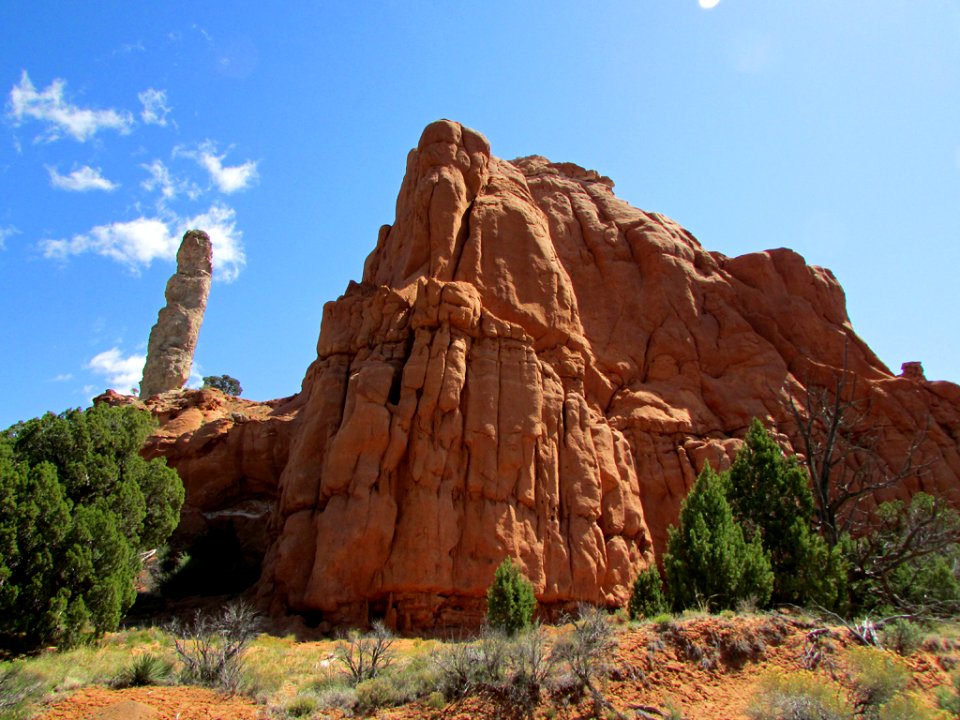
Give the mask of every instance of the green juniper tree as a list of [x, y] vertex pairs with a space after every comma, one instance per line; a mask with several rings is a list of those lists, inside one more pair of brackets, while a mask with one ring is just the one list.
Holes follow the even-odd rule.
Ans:
[[242, 394], [242, 387], [238, 380], [228, 375], [223, 375], [219, 376], [203, 376], [203, 389], [208, 387], [217, 389], [228, 395], [239, 396]]
[[773, 575], [768, 558], [757, 535], [748, 544], [726, 497], [726, 478], [718, 474], [707, 464], [681, 507], [679, 525], [668, 530], [668, 543], [664, 566], [673, 607], [678, 610], [705, 605], [711, 610], [732, 608], [741, 600], [752, 600], [762, 607], [768, 602], [773, 588]]
[[519, 568], [508, 555], [496, 570], [494, 580], [487, 592], [487, 619], [491, 627], [513, 634], [530, 625], [536, 602], [532, 585], [522, 574]]
[[808, 604], [812, 602], [833, 609], [842, 604], [846, 586], [846, 568], [838, 548], [832, 551], [814, 528], [814, 503], [807, 474], [793, 456], [787, 457], [758, 420], [754, 419], [732, 466], [727, 473], [727, 497], [748, 541], [758, 538], [769, 555], [774, 577], [772, 600], [777, 603]]
[[636, 619], [640, 617], [651, 618], [668, 610], [667, 600], [663, 591], [662, 579], [656, 565], [652, 564], [640, 572], [634, 580], [628, 604], [628, 614], [631, 619]]
[[97, 634], [115, 628], [135, 598], [134, 580], [140, 568], [139, 553], [161, 545], [176, 526], [185, 492], [178, 476], [162, 459], [146, 461], [138, 453], [153, 425], [152, 417], [140, 410], [99, 405], [85, 411], [72, 410], [19, 423], [0, 435], [0, 644], [27, 649], [49, 643], [71, 645], [89, 633]]

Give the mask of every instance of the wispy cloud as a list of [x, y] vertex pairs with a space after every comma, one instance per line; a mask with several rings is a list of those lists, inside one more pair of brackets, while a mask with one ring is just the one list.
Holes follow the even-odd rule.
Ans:
[[86, 166], [74, 170], [68, 175], [61, 175], [55, 167], [45, 166], [50, 176], [52, 186], [59, 189], [76, 192], [84, 192], [92, 190], [97, 190], [109, 192], [115, 190], [119, 185], [102, 176], [100, 169]]
[[227, 153], [218, 155], [215, 144], [208, 140], [200, 145], [196, 151], [186, 150], [179, 148], [174, 149], [175, 154], [193, 159], [208, 172], [213, 182], [222, 193], [229, 194], [249, 188], [258, 177], [257, 162], [249, 160], [241, 165], [226, 166], [222, 163]]
[[171, 108], [167, 104], [166, 92], [150, 88], [138, 94], [138, 98], [143, 105], [143, 109], [141, 113], [141, 119], [146, 124], [152, 124], [162, 126], [167, 126], [167, 121], [166, 116], [171, 112]]
[[65, 382], [69, 381], [73, 379], [72, 373], [61, 373], [50, 379], [50, 382]]
[[174, 177], [162, 160], [157, 159], [150, 163], [139, 166], [150, 174], [149, 178], [141, 182], [141, 187], [150, 192], [159, 191], [164, 200], [173, 200], [177, 195], [185, 194], [191, 199], [195, 199], [200, 196], [201, 192], [199, 187], [191, 181]]
[[58, 140], [66, 134], [80, 142], [86, 141], [102, 130], [114, 130], [123, 134], [129, 133], [134, 121], [130, 112], [111, 109], [97, 110], [79, 107], [68, 102], [64, 96], [66, 82], [58, 78], [42, 91], [37, 91], [24, 69], [20, 82], [11, 89], [8, 106], [8, 114], [18, 125], [27, 119], [37, 120], [47, 125], [46, 133], [37, 139], [52, 141]]
[[214, 279], [230, 283], [237, 278], [246, 261], [241, 232], [236, 226], [236, 215], [233, 209], [221, 203], [215, 203], [205, 212], [189, 218], [182, 218], [170, 213], [170, 220], [142, 217], [129, 221], [97, 226], [86, 233], [76, 235], [68, 239], [44, 239], [39, 244], [44, 256], [49, 259], [64, 261], [75, 255], [92, 253], [113, 259], [135, 273], [150, 266], [154, 260], [174, 261], [183, 234], [190, 229], [201, 229], [209, 234], [213, 247]]
[[121, 45], [118, 52], [125, 54], [129, 54], [135, 52], [146, 52], [146, 46], [142, 40], [130, 43], [125, 43]]
[[87, 363], [86, 367], [95, 373], [104, 377], [111, 388], [125, 393], [139, 384], [142, 377], [145, 360], [145, 355], [137, 354], [126, 356], [116, 346], [96, 355]]
[[0, 227], [0, 250], [6, 250], [6, 239], [10, 237], [15, 234], [19, 233], [18, 229], [12, 226], [7, 226], [3, 227]]
[[193, 228], [204, 230], [210, 236], [213, 252], [213, 278], [226, 282], [231, 282], [235, 280], [246, 263], [241, 231], [237, 229], [235, 210], [221, 203], [215, 203], [206, 212], [188, 219], [180, 225], [180, 235]]
[[160, 219], [141, 217], [131, 221], [96, 226], [87, 233], [75, 235], [69, 239], [45, 239], [39, 243], [45, 257], [63, 261], [71, 256], [90, 252], [110, 258], [126, 266], [135, 273], [143, 267], [149, 267], [154, 259], [169, 260], [174, 258], [178, 245], [177, 239], [171, 236], [167, 224]]

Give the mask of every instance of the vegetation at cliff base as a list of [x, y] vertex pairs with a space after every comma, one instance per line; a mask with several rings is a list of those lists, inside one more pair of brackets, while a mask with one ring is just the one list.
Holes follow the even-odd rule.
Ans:
[[530, 625], [533, 613], [536, 607], [536, 601], [531, 583], [523, 576], [518, 566], [514, 564], [511, 558], [507, 557], [496, 569], [494, 579], [487, 592], [487, 620], [492, 628], [513, 634]]
[[176, 526], [185, 493], [178, 475], [161, 459], [146, 461], [138, 454], [154, 423], [149, 414], [133, 408], [99, 405], [85, 411], [71, 410], [19, 423], [0, 434], [0, 647], [24, 650], [48, 644], [69, 646], [87, 637], [115, 629], [137, 595], [134, 583], [141, 566], [140, 553], [161, 545]]
[[758, 535], [748, 543], [726, 497], [727, 478], [717, 473], [707, 464], [681, 507], [679, 525], [669, 529], [664, 565], [673, 605], [676, 610], [703, 605], [713, 611], [735, 607], [739, 602], [749, 600], [764, 607], [772, 594], [774, 577], [769, 558]]

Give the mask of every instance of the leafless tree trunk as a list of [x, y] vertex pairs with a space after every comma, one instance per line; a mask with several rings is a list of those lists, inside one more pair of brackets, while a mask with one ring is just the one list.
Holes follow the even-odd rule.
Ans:
[[848, 366], [847, 350], [845, 347], [843, 366], [832, 387], [808, 386], [803, 405], [799, 406], [791, 398], [791, 408], [811, 482], [821, 534], [832, 548], [847, 531], [855, 533], [867, 526], [868, 516], [860, 505], [879, 491], [896, 486], [908, 476], [923, 473], [925, 466], [917, 462], [918, 451], [926, 435], [925, 428], [919, 428], [898, 467], [891, 467], [880, 453], [881, 430], [869, 424], [870, 408], [869, 398], [857, 396], [856, 377]]

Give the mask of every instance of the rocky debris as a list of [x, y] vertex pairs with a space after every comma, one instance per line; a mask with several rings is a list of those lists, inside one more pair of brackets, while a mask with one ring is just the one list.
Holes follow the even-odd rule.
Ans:
[[881, 461], [897, 468], [922, 426], [925, 430], [919, 456], [926, 470], [890, 493], [937, 492], [960, 504], [960, 386], [895, 377], [854, 333], [846, 313], [844, 293], [832, 274], [785, 248], [731, 258], [705, 250], [691, 234], [665, 216], [636, 209], [615, 197], [610, 179], [570, 163], [556, 164], [536, 155], [508, 162], [495, 158], [482, 135], [451, 121], [428, 125], [408, 160], [393, 226], [383, 226], [360, 281], [325, 306], [316, 359], [307, 371], [301, 393], [244, 422], [195, 391], [184, 394], [184, 406], [169, 416], [149, 451], [166, 455], [188, 484], [186, 523], [245, 500], [276, 498], [259, 591], [277, 613], [295, 611], [315, 622], [357, 625], [382, 616], [399, 629], [452, 627], [481, 620], [486, 589], [504, 555], [514, 556], [534, 585], [542, 613], [558, 612], [582, 601], [616, 607], [625, 603], [635, 573], [659, 557], [682, 500], [707, 460], [716, 468], [728, 467], [753, 416], [763, 419], [788, 445], [797, 435], [790, 401], [802, 406], [808, 387], [833, 385], [847, 371], [883, 437]]
[[901, 369], [901, 377], [903, 377], [919, 381], [926, 381], [924, 370], [921, 362], [917, 361], [902, 362]]
[[159, 312], [157, 322], [151, 330], [143, 377], [140, 387], [140, 397], [146, 399], [163, 392], [182, 388], [189, 377], [194, 355], [210, 289], [212, 266], [212, 247], [209, 236], [204, 231], [190, 230], [184, 236], [177, 254], [177, 271], [168, 281], [165, 292], [166, 304]]

